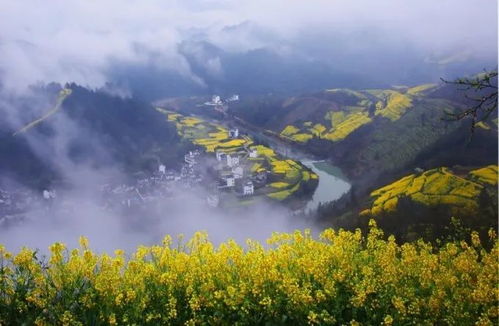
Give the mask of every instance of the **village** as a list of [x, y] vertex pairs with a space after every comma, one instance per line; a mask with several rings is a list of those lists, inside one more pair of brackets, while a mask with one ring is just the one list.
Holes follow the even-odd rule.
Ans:
[[[158, 108], [159, 112], [166, 113], [168, 122], [175, 123], [179, 135], [193, 143], [199, 148], [186, 152], [179, 170], [168, 169], [160, 161], [154, 171], [140, 171], [139, 176], [125, 182], [110, 181], [97, 186], [94, 193], [103, 209], [120, 211], [126, 214], [127, 210], [146, 207], [186, 193], [193, 195], [212, 209], [219, 207], [227, 208], [250, 205], [262, 200], [283, 200], [304, 189], [315, 189], [317, 182], [317, 175], [299, 163], [276, 154], [272, 149], [263, 145], [255, 144], [249, 136], [241, 133], [237, 127], [227, 128], [201, 119]], [[38, 210], [50, 212], [56, 210], [70, 213], [78, 203], [72, 202], [70, 190], [59, 189], [45, 189], [36, 191], [15, 188], [13, 189], [0, 189], [0, 227], [21, 221], [29, 211]], [[219, 96], [213, 96], [212, 100], [204, 104], [224, 112], [229, 102], [238, 100], [238, 96], [234, 95], [222, 101]]]
[[[247, 150], [229, 154], [217, 152], [215, 157], [217, 163], [213, 169], [207, 169], [204, 160], [208, 159], [209, 155], [199, 150], [190, 151], [184, 155], [184, 161], [179, 170], [168, 170], [164, 164], [159, 164], [155, 172], [141, 174], [148, 175], [129, 183], [106, 183], [98, 186], [96, 192], [101, 200], [101, 207], [105, 209], [124, 209], [149, 205], [174, 196], [183, 192], [190, 192], [195, 193], [203, 184], [207, 198], [200, 198], [210, 207], [219, 207], [222, 197], [232, 194], [238, 197], [250, 196], [254, 194], [255, 186], [264, 184], [266, 180], [266, 173], [249, 174], [245, 167], [247, 158], [256, 158], [258, 155], [256, 150]], [[71, 204], [63, 190], [45, 189], [40, 192], [16, 189], [4, 190], [0, 189], [0, 226], [22, 219], [27, 212], [34, 209], [41, 210], [49, 210], [65, 208], [70, 210]], [[239, 129], [230, 129], [230, 137], [235, 138], [239, 136]]]

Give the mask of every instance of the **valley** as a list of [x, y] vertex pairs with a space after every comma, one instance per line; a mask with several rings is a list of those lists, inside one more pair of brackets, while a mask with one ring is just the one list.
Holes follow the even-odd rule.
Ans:
[[[143, 209], [176, 195], [176, 190], [196, 194], [196, 201], [205, 206], [225, 210], [237, 210], [265, 203], [276, 203], [298, 216], [312, 217], [311, 222], [351, 229], [365, 226], [369, 218], [375, 217], [383, 227], [404, 238], [415, 228], [425, 227], [434, 239], [449, 222], [451, 216], [459, 216], [471, 226], [494, 226], [494, 214], [488, 209], [480, 212], [482, 218], [473, 220], [465, 217], [478, 212], [467, 208], [492, 207], [490, 188], [478, 183], [476, 187], [462, 186], [470, 191], [467, 198], [453, 195], [464, 191], [455, 181], [446, 186], [449, 193], [432, 193], [384, 192], [375, 200], [376, 191], [416, 174], [442, 173], [440, 180], [457, 180], [445, 171], [454, 170], [466, 174], [494, 163], [497, 152], [492, 145], [496, 142], [497, 120], [492, 118], [479, 123], [472, 142], [466, 142], [462, 137], [467, 127], [464, 123], [443, 121], [444, 112], [454, 112], [465, 105], [446, 85], [423, 84], [419, 86], [375, 90], [330, 89], [315, 93], [284, 98], [276, 97], [248, 97], [233, 95], [222, 101], [221, 96], [165, 99], [151, 105], [128, 100], [118, 100], [98, 92], [93, 93], [74, 84], [54, 91], [54, 109], [30, 122], [29, 118], [9, 139], [19, 141], [35, 137], [48, 140], [66, 118], [82, 121], [81, 133], [94, 135], [89, 143], [76, 136], [68, 140], [71, 150], [59, 179], [46, 177], [51, 182], [39, 183], [32, 199], [44, 204], [43, 190], [70, 189], [70, 185], [58, 187], [71, 179], [72, 169], [77, 169], [81, 159], [92, 150], [105, 146], [112, 150], [91, 156], [97, 166], [118, 167], [125, 178], [117, 179], [106, 186], [99, 179], [94, 188], [97, 194], [103, 186], [107, 190], [99, 194], [103, 208], [114, 207], [126, 215], [127, 210]], [[13, 200], [9, 207], [5, 207], [4, 221], [11, 221]], [[395, 229], [397, 218], [406, 220], [407, 227]], [[50, 141], [45, 143], [48, 153], [56, 149]], [[59, 191], [58, 203], [64, 203], [63, 191]], [[81, 103], [91, 103], [91, 108], [82, 109]], [[3, 197], [18, 198], [15, 188], [11, 195]], [[420, 214], [428, 218], [424, 221], [417, 221]], [[120, 136], [122, 130], [128, 130], [125, 137]], [[431, 225], [438, 225], [437, 229], [430, 231]], [[120, 119], [114, 119], [115, 114], [121, 114]]]
[[221, 194], [232, 193], [242, 198], [245, 205], [266, 199], [289, 202], [296, 209], [300, 207], [301, 199], [310, 197], [314, 192], [318, 182], [318, 176], [299, 161], [293, 160], [275, 152], [273, 148], [260, 144], [256, 144], [250, 135], [241, 133], [238, 127], [227, 128], [218, 123], [209, 122], [197, 117], [185, 116], [175, 112], [157, 108], [160, 112], [164, 113], [169, 123], [175, 124], [179, 136], [190, 141], [201, 148], [202, 152], [196, 151], [198, 158], [192, 163], [210, 166], [208, 170], [214, 182], [210, 186], [217, 203]]
[[[164, 106], [185, 114], [191, 114], [234, 127], [252, 136], [253, 140], [272, 148], [276, 152], [301, 162], [313, 170], [319, 177], [319, 185], [306, 209], [321, 223], [349, 229], [366, 226], [369, 218], [376, 218], [384, 228], [401, 239], [409, 241], [417, 235], [425, 234], [425, 239], [432, 240], [444, 235], [452, 217], [456, 217], [467, 227], [484, 230], [497, 225], [493, 189], [466, 179], [468, 174], [497, 163], [497, 120], [493, 117], [479, 123], [470, 141], [465, 138], [470, 126], [461, 121], [449, 121], [444, 118], [465, 108], [466, 100], [447, 85], [424, 84], [411, 87], [398, 86], [390, 89], [370, 90], [333, 89], [317, 93], [285, 98], [268, 96], [242, 98], [218, 111], [199, 104], [206, 102], [202, 97], [169, 99], [159, 102]], [[373, 194], [399, 179], [405, 180], [415, 174], [432, 175], [429, 180], [438, 179], [433, 187], [442, 193], [420, 193], [412, 194], [387, 192], [373, 203]], [[458, 178], [451, 174], [449, 168], [460, 173]], [[479, 214], [481, 218], [468, 218]], [[327, 167], [320, 171], [320, 165]], [[456, 180], [464, 180], [462, 185]], [[321, 184], [321, 178], [327, 179]], [[391, 197], [384, 199], [390, 193]]]

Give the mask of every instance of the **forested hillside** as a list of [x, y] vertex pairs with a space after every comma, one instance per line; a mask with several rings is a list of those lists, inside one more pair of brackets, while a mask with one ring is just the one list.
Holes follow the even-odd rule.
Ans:
[[59, 178], [58, 166], [64, 164], [65, 160], [77, 166], [81, 164], [97, 167], [114, 167], [130, 172], [134, 172], [145, 169], [156, 168], [159, 160], [168, 166], [175, 166], [185, 150], [179, 147], [189, 145], [180, 143], [175, 129], [164, 122], [163, 116], [149, 105], [132, 99], [116, 97], [100, 91], [93, 91], [74, 84], [67, 85], [64, 89], [57, 85], [53, 84], [46, 87], [33, 89], [33, 95], [22, 98], [12, 98], [0, 108], [6, 115], [16, 107], [16, 116], [0, 124], [0, 154], [3, 158], [0, 162], [0, 167], [4, 175], [31, 186], [41, 187]]
[[330, 158], [351, 178], [367, 183], [388, 181], [392, 177], [411, 171], [415, 168], [429, 168], [459, 164], [466, 165], [483, 165], [495, 163], [497, 158], [497, 120], [492, 117], [478, 126], [473, 138], [469, 140], [470, 126], [468, 121], [449, 121], [448, 113], [454, 113], [465, 108], [468, 102], [452, 85], [439, 85], [426, 84], [410, 88], [401, 86], [392, 89], [359, 91], [347, 89], [333, 89], [314, 94], [288, 98], [267, 97], [258, 99], [252, 98], [232, 106], [233, 114], [253, 124], [272, 131], [275, 135], [321, 157]]

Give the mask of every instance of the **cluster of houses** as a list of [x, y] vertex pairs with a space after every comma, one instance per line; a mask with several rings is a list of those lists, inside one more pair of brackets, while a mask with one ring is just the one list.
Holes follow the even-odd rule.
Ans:
[[230, 102], [240, 101], [239, 100], [239, 95], [235, 94], [223, 100], [222, 99], [219, 95], [213, 95], [211, 101], [205, 102], [204, 104], [208, 106], [221, 106]]
[[[258, 158], [258, 151], [255, 149], [245, 148], [236, 152], [228, 153], [221, 150], [215, 152], [216, 158], [219, 164], [218, 168], [220, 175], [220, 179], [221, 181], [218, 186], [219, 189], [234, 189], [243, 196], [250, 196], [254, 194], [255, 188], [255, 176], [251, 174], [245, 175], [245, 170], [243, 166], [244, 160], [247, 158]], [[236, 128], [232, 128], [228, 130], [230, 138], [239, 138], [239, 130]]]
[[40, 209], [49, 209], [53, 204], [56, 197], [56, 192], [53, 190], [44, 190], [40, 193], [24, 189], [13, 189], [10, 190], [0, 189], [0, 226], [2, 226], [12, 222], [22, 220], [27, 212]]
[[185, 162], [179, 171], [171, 170], [167, 170], [165, 164], [159, 164], [158, 170], [150, 175], [137, 179], [133, 185], [122, 184], [112, 187], [106, 184], [102, 189], [104, 195], [106, 206], [111, 207], [116, 206], [116, 204], [127, 207], [138, 206], [157, 201], [165, 198], [172, 197], [176, 189], [182, 189], [186, 190], [191, 189], [201, 184], [203, 180], [203, 176], [196, 168], [201, 152], [197, 151], [191, 151], [184, 156]]
[[223, 99], [218, 95], [213, 95], [211, 101], [205, 102], [204, 105], [211, 106], [213, 106], [215, 110], [220, 112], [225, 113], [228, 111], [228, 107], [230, 102], [234, 102], [239, 101], [239, 95], [235, 94], [225, 99]]
[[[109, 209], [118, 208], [129, 208], [148, 204], [174, 195], [176, 189], [190, 190], [205, 183], [207, 175], [203, 175], [199, 167], [204, 154], [197, 149], [184, 154], [184, 163], [179, 171], [170, 170], [163, 164], [159, 164], [156, 172], [148, 175], [143, 174], [131, 184], [103, 184], [96, 190], [101, 192], [102, 206]], [[253, 196], [256, 188], [266, 183], [266, 173], [249, 173], [247, 166], [246, 158], [258, 158], [258, 150], [244, 147], [239, 151], [230, 153], [222, 151], [216, 151], [215, 155], [217, 163], [216, 167], [217, 181], [205, 200], [209, 206], [216, 207], [220, 206], [220, 193], [234, 193], [238, 196]], [[52, 209], [55, 203], [59, 206], [63, 205], [64, 198], [59, 198], [54, 190], [45, 189], [38, 195], [32, 192], [23, 192], [19, 191], [11, 192], [0, 189], [0, 223], [8, 217], [24, 213], [34, 206], [43, 208]], [[231, 128], [228, 132], [230, 138], [237, 139], [240, 135], [238, 128]]]

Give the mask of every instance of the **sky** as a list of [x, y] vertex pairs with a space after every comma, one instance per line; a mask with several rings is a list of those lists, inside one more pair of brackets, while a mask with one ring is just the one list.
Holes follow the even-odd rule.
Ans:
[[[62, 83], [72, 81], [89, 87], [100, 87], [110, 80], [110, 68], [118, 62], [127, 65], [139, 65], [175, 71], [184, 77], [202, 86], [207, 82], [192, 70], [189, 63], [178, 49], [183, 42], [195, 40], [207, 41], [229, 52], [242, 52], [266, 47], [282, 55], [300, 56], [306, 60], [316, 60], [346, 65], [349, 58], [360, 58], [368, 63], [371, 56], [382, 56], [385, 48], [398, 46], [424, 55], [428, 61], [490, 60], [495, 61], [497, 57], [497, 1], [487, 0], [398, 1], [394, 0], [369, 1], [325, 0], [302, 1], [294, 0], [258, 0], [246, 1], [224, 0], [144, 0], [54, 0], [50, 1], [30, 0], [16, 1], [0, 0], [0, 81], [7, 90], [21, 91], [32, 83], [54, 81]], [[208, 72], [216, 74], [223, 70], [215, 57], [206, 62]]]

